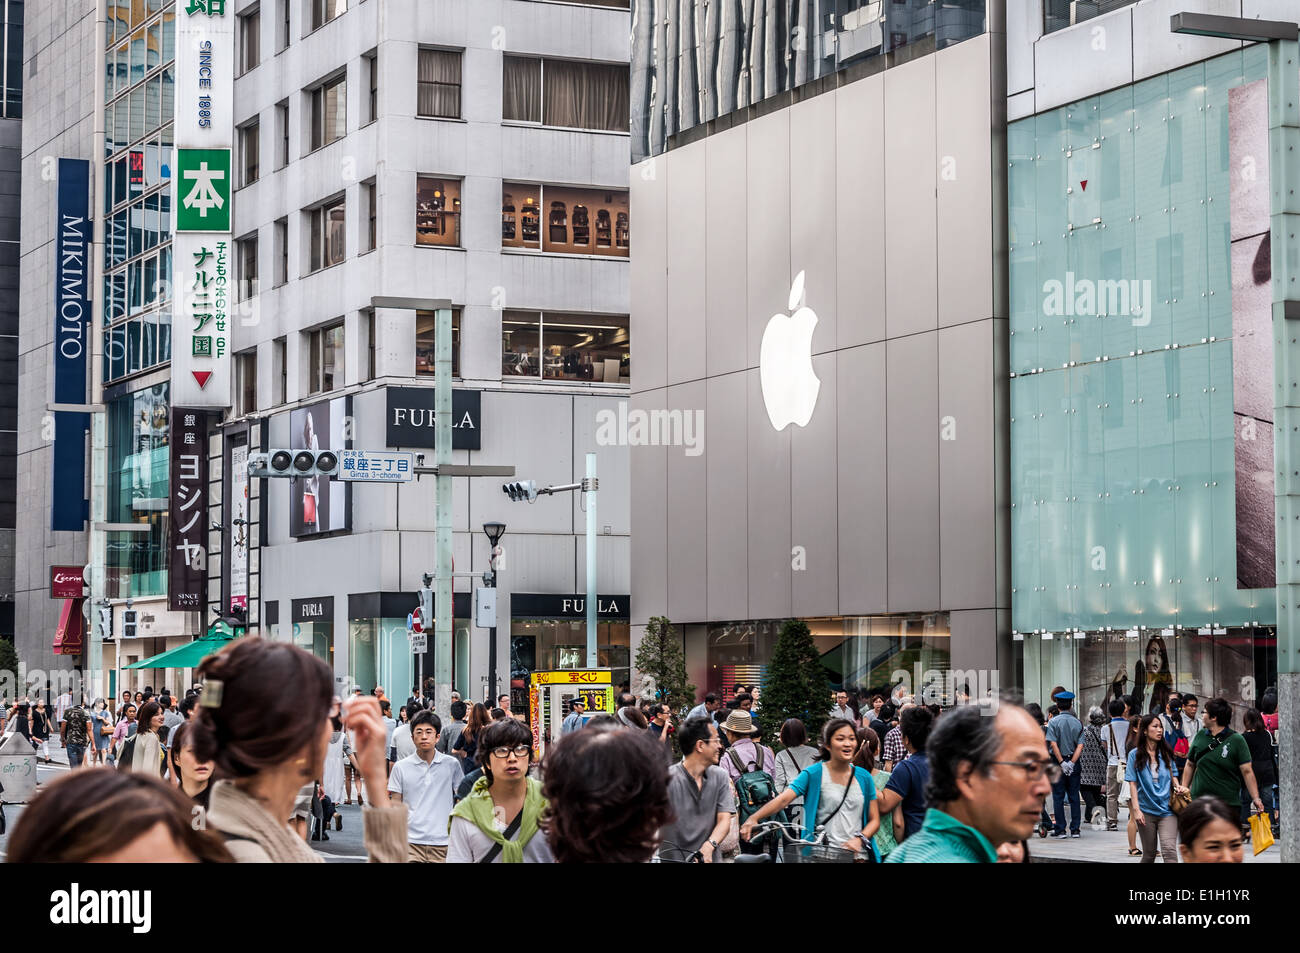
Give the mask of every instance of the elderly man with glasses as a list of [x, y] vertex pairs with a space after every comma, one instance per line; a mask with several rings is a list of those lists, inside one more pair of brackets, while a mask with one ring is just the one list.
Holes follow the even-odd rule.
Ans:
[[998, 845], [1026, 840], [1035, 828], [1043, 802], [1061, 769], [1050, 760], [1041, 729], [1022, 707], [1003, 702], [996, 709], [969, 705], [944, 713], [925, 744], [930, 766], [926, 793], [929, 806], [922, 829], [904, 841], [888, 858], [889, 863], [951, 862], [996, 863]]

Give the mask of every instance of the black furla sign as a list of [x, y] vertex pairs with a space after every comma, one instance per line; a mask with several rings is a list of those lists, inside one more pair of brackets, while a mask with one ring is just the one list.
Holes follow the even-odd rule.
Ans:
[[[387, 391], [386, 446], [390, 448], [434, 448], [436, 424], [435, 405], [435, 391], [433, 387], [389, 387]], [[481, 392], [474, 390], [452, 390], [452, 449], [479, 450], [481, 442]]]

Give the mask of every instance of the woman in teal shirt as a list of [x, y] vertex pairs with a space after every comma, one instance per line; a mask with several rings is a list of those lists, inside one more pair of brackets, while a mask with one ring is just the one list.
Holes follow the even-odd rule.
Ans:
[[824, 843], [849, 850], [869, 852], [875, 863], [880, 860], [873, 838], [880, 824], [875, 786], [869, 772], [853, 764], [858, 747], [857, 731], [853, 723], [846, 719], [835, 718], [828, 721], [823, 731], [820, 760], [802, 771], [781, 794], [754, 813], [741, 828], [741, 835], [746, 841], [751, 838], [757, 824], [785, 808], [798, 797], [804, 797], [804, 840], [812, 840], [817, 830], [826, 829]]
[[1173, 777], [1174, 753], [1165, 740], [1164, 729], [1157, 712], [1143, 716], [1139, 723], [1138, 735], [1139, 741], [1128, 754], [1125, 777], [1131, 793], [1130, 811], [1136, 823], [1142, 846], [1142, 864], [1154, 863], [1157, 843], [1165, 863], [1177, 863], [1177, 823], [1170, 807], [1171, 792], [1186, 790]]

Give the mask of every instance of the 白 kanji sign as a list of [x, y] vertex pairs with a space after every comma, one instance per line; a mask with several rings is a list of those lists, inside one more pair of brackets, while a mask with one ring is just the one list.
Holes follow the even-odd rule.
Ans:
[[208, 456], [207, 413], [201, 410], [173, 406], [170, 433], [169, 566], [169, 609], [173, 611], [200, 611], [206, 604], [207, 571], [206, 548], [208, 529]]
[[176, 166], [177, 232], [229, 232], [231, 228], [231, 149], [192, 149], [178, 148]]

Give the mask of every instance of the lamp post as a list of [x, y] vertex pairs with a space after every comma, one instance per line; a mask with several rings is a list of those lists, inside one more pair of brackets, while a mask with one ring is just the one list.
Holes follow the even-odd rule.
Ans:
[[[1292, 727], [1300, 710], [1300, 660], [1297, 656], [1296, 636], [1300, 623], [1300, 515], [1300, 366], [1300, 289], [1296, 286], [1300, 273], [1297, 237], [1300, 233], [1300, 198], [1293, 187], [1300, 175], [1300, 33], [1300, 24], [1284, 21], [1267, 21], [1184, 12], [1171, 16], [1171, 32], [1268, 43], [1268, 92], [1271, 195], [1270, 222], [1274, 356], [1274, 418], [1277, 635], [1277, 659], [1280, 720]], [[1292, 819], [1300, 815], [1300, 751], [1294, 729], [1280, 732], [1279, 815]], [[1282, 863], [1300, 862], [1300, 841], [1293, 821], [1280, 832]]]
[[[495, 559], [497, 546], [506, 529], [506, 524], [496, 521], [483, 523], [483, 530], [489, 542], [490, 547], [489, 558], [489, 571], [485, 573], [485, 582], [493, 589], [497, 588], [496, 565]], [[497, 628], [495, 624], [490, 627], [489, 660], [489, 674], [490, 698], [494, 705], [498, 697], [497, 668]]]

